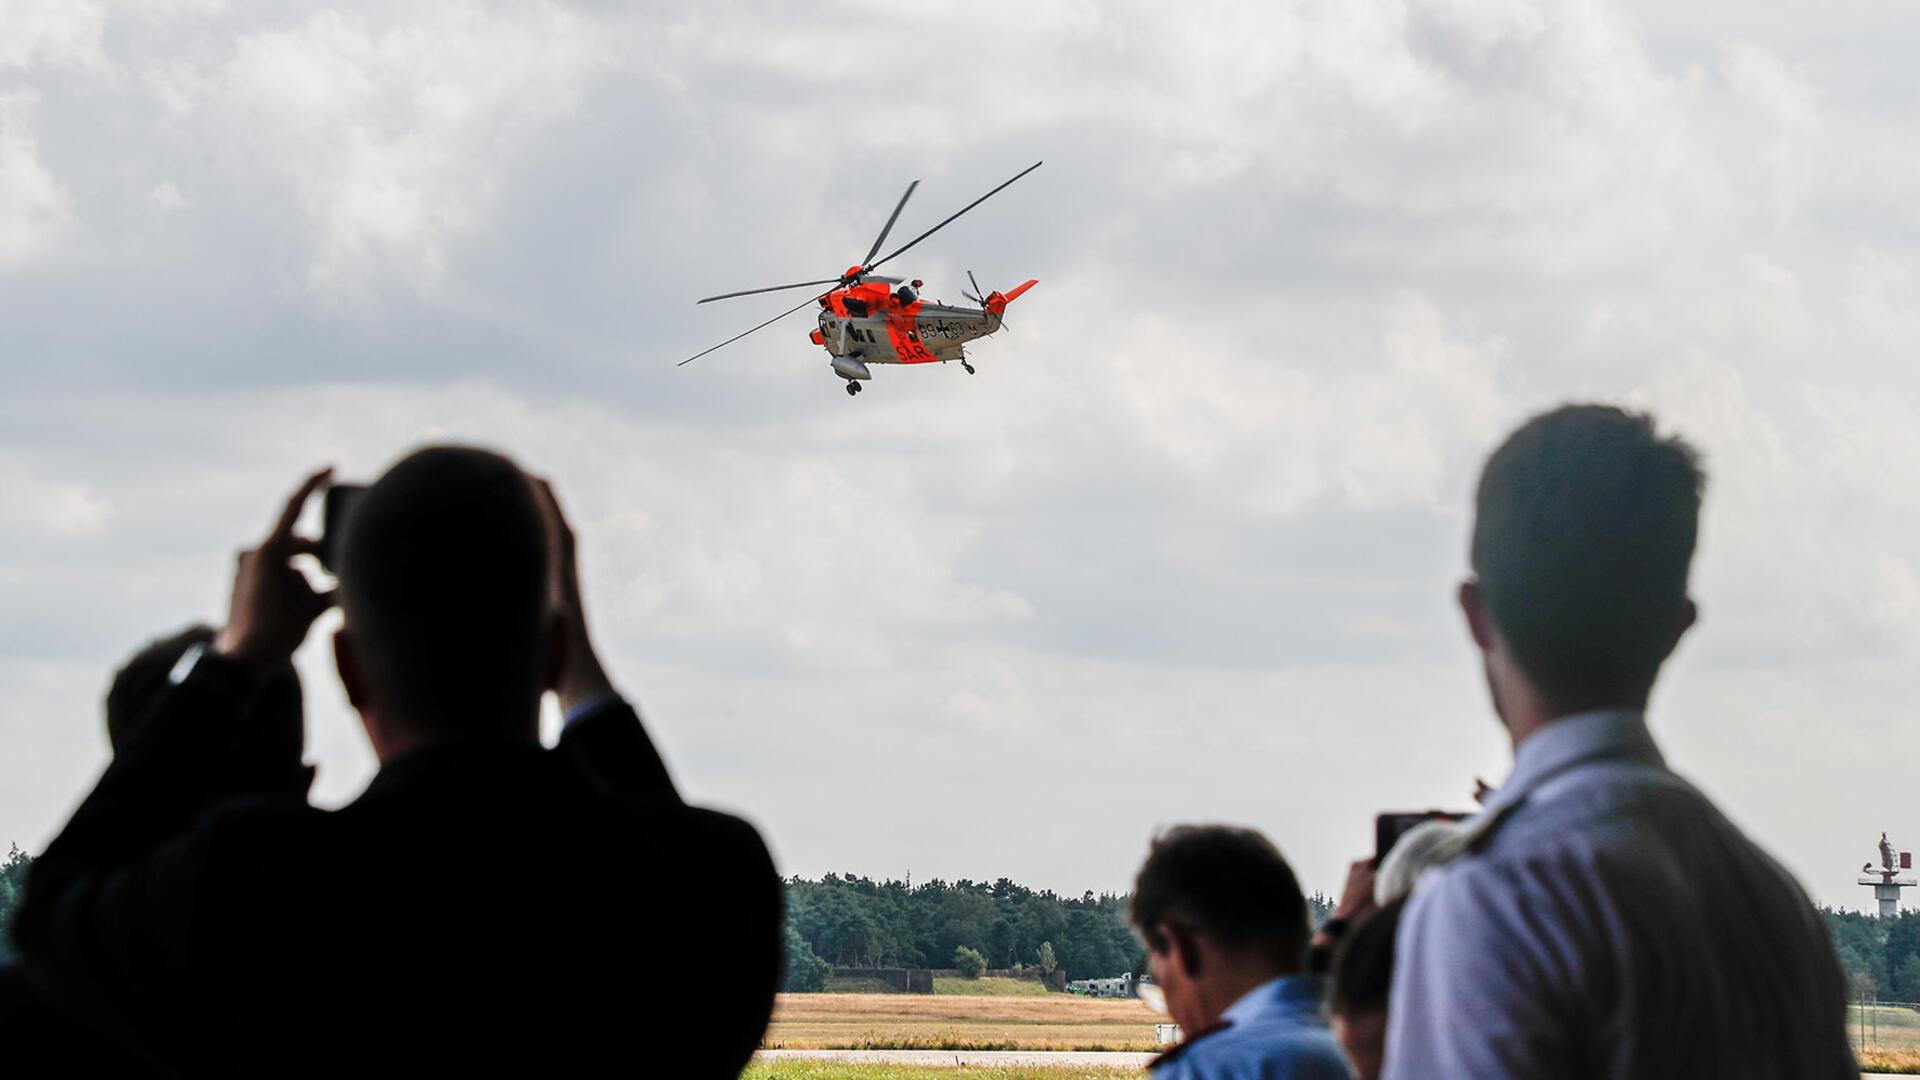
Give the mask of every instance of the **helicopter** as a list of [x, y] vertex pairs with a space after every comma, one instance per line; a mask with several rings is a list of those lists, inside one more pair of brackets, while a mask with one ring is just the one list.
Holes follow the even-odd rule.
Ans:
[[815, 304], [819, 308], [817, 327], [808, 335], [811, 342], [828, 350], [830, 370], [845, 381], [847, 395], [858, 396], [864, 382], [872, 379], [871, 364], [918, 364], [958, 361], [969, 375], [976, 373], [964, 350], [965, 343], [1002, 330], [1006, 308], [1038, 282], [1034, 278], [1004, 292], [998, 290], [982, 295], [978, 281], [967, 271], [973, 290], [962, 294], [977, 307], [960, 307], [922, 300], [923, 281], [873, 274], [874, 269], [908, 250], [1043, 164], [1038, 161], [887, 255], [875, 258], [920, 182], [910, 184], [863, 260], [835, 278], [726, 293], [699, 299], [698, 304], [784, 290], [831, 286], [821, 293], [676, 365], [681, 367]]

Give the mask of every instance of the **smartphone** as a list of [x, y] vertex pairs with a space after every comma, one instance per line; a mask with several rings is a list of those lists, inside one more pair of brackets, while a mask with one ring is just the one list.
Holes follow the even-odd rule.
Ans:
[[1376, 849], [1372, 862], [1377, 869], [1385, 856], [1404, 834], [1417, 825], [1430, 820], [1459, 821], [1471, 816], [1466, 812], [1457, 812], [1432, 809], [1424, 811], [1383, 813], [1376, 816]]
[[336, 483], [327, 488], [323, 501], [322, 530], [316, 555], [323, 568], [337, 576], [339, 556], [349, 514], [357, 499], [365, 490], [365, 485]]

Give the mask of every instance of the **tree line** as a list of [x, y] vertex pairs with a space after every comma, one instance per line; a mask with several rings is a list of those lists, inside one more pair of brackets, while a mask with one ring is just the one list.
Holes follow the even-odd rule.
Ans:
[[13, 844], [4, 861], [0, 863], [0, 960], [7, 959], [11, 953], [10, 927], [13, 915], [19, 904], [24, 890], [26, 875], [32, 859]]
[[[1146, 969], [1143, 949], [1126, 921], [1126, 896], [1088, 891], [1077, 898], [1021, 886], [1003, 877], [989, 884], [965, 879], [951, 883], [937, 879], [910, 886], [903, 881], [829, 874], [816, 881], [793, 877], [786, 884], [789, 988], [819, 990], [831, 966], [987, 969], [1030, 967], [1049, 974], [1058, 969], [1068, 979], [1103, 978]], [[0, 957], [7, 955], [10, 922], [21, 898], [31, 858], [14, 845], [0, 866]], [[1328, 914], [1330, 899], [1317, 893], [1309, 899], [1316, 922]], [[1920, 918], [1902, 941], [1913, 944], [1902, 956], [1920, 951]]]
[[1003, 878], [989, 884], [965, 879], [951, 883], [936, 879], [912, 886], [900, 880], [879, 881], [861, 876], [829, 874], [816, 881], [793, 877], [786, 884], [789, 937], [789, 988], [816, 989], [826, 967], [881, 968], [955, 968], [971, 961], [955, 961], [965, 949], [984, 959], [987, 968], [1028, 967], [1064, 971], [1068, 979], [1114, 976], [1142, 962], [1141, 948], [1125, 921], [1125, 897], [1088, 891], [1078, 899], [1030, 889]]
[[[789, 990], [818, 990], [829, 967], [967, 968], [966, 953], [978, 954], [990, 969], [1036, 968], [1047, 974], [1060, 969], [1068, 980], [1111, 977], [1145, 969], [1144, 950], [1126, 920], [1126, 895], [1086, 892], [1077, 898], [1025, 887], [1003, 877], [991, 883], [963, 879], [950, 883], [937, 879], [918, 884], [831, 873], [816, 881], [793, 877], [787, 883]], [[1330, 900], [1317, 893], [1309, 899], [1316, 922], [1329, 912]]]
[[1869, 913], [1821, 908], [1842, 967], [1846, 975], [1850, 1000], [1920, 1002], [1920, 912], [1906, 910], [1886, 919]]

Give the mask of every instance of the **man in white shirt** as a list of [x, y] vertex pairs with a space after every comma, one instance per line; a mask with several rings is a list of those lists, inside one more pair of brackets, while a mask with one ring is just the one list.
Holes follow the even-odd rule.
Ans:
[[1793, 878], [1664, 763], [1642, 716], [1659, 668], [1698, 615], [1686, 589], [1704, 478], [1690, 446], [1656, 433], [1650, 419], [1606, 406], [1568, 406], [1537, 417], [1514, 433], [1489, 459], [1479, 485], [1472, 548], [1473, 576], [1458, 596], [1484, 664], [1494, 706], [1516, 749], [1513, 773], [1461, 835], [1458, 857], [1423, 874], [1407, 905], [1397, 942], [1384, 1071], [1387, 1080], [1427, 1077], [1854, 1077], [1859, 1073], [1844, 1036], [1844, 982], [1823, 922]]

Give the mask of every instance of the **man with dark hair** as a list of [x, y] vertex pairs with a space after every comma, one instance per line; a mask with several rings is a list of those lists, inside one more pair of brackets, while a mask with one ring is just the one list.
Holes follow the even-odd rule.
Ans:
[[1483, 662], [1494, 708], [1515, 747], [1514, 772], [1415, 883], [1398, 936], [1387, 1031], [1385, 1077], [1851, 1077], [1858, 1071], [1845, 1039], [1842, 976], [1822, 920], [1793, 878], [1664, 763], [1643, 718], [1658, 670], [1697, 615], [1686, 588], [1704, 479], [1695, 454], [1683, 441], [1658, 434], [1649, 418], [1604, 406], [1568, 406], [1533, 418], [1489, 458], [1479, 486], [1471, 551], [1474, 577], [1459, 587], [1459, 601]]
[[1181, 826], [1156, 838], [1136, 881], [1128, 913], [1148, 949], [1150, 970], [1186, 1040], [1154, 1062], [1154, 1080], [1282, 1080], [1286, 1078], [1345, 1078], [1349, 1075], [1320, 1013], [1323, 980], [1303, 973], [1309, 929], [1307, 904], [1292, 870], [1272, 844], [1256, 831], [1218, 826]]
[[[635, 712], [615, 693], [586, 633], [571, 533], [550, 490], [495, 453], [440, 446], [406, 457], [359, 498], [338, 557], [344, 620], [333, 641], [341, 680], [382, 765], [362, 797], [333, 813], [306, 804], [297, 688], [287, 661], [335, 596], [317, 591], [292, 561], [316, 547], [292, 531], [304, 503], [329, 477], [317, 473], [291, 498], [264, 543], [241, 557], [227, 623], [215, 633], [185, 634], [142, 655], [113, 693], [115, 760], [34, 868], [15, 930], [36, 1007], [93, 1033], [165, 1074], [330, 1076], [427, 1071], [435, 1074], [735, 1076], [765, 1031], [781, 960], [780, 885], [762, 842], [745, 822], [682, 804]], [[537, 716], [545, 692], [556, 692], [567, 723], [555, 749], [540, 747]]]
[[1327, 1010], [1330, 1025], [1335, 1038], [1352, 1067], [1355, 1080], [1379, 1080], [1386, 1036], [1395, 939], [1405, 900], [1394, 900], [1359, 919], [1342, 939], [1334, 952]]

